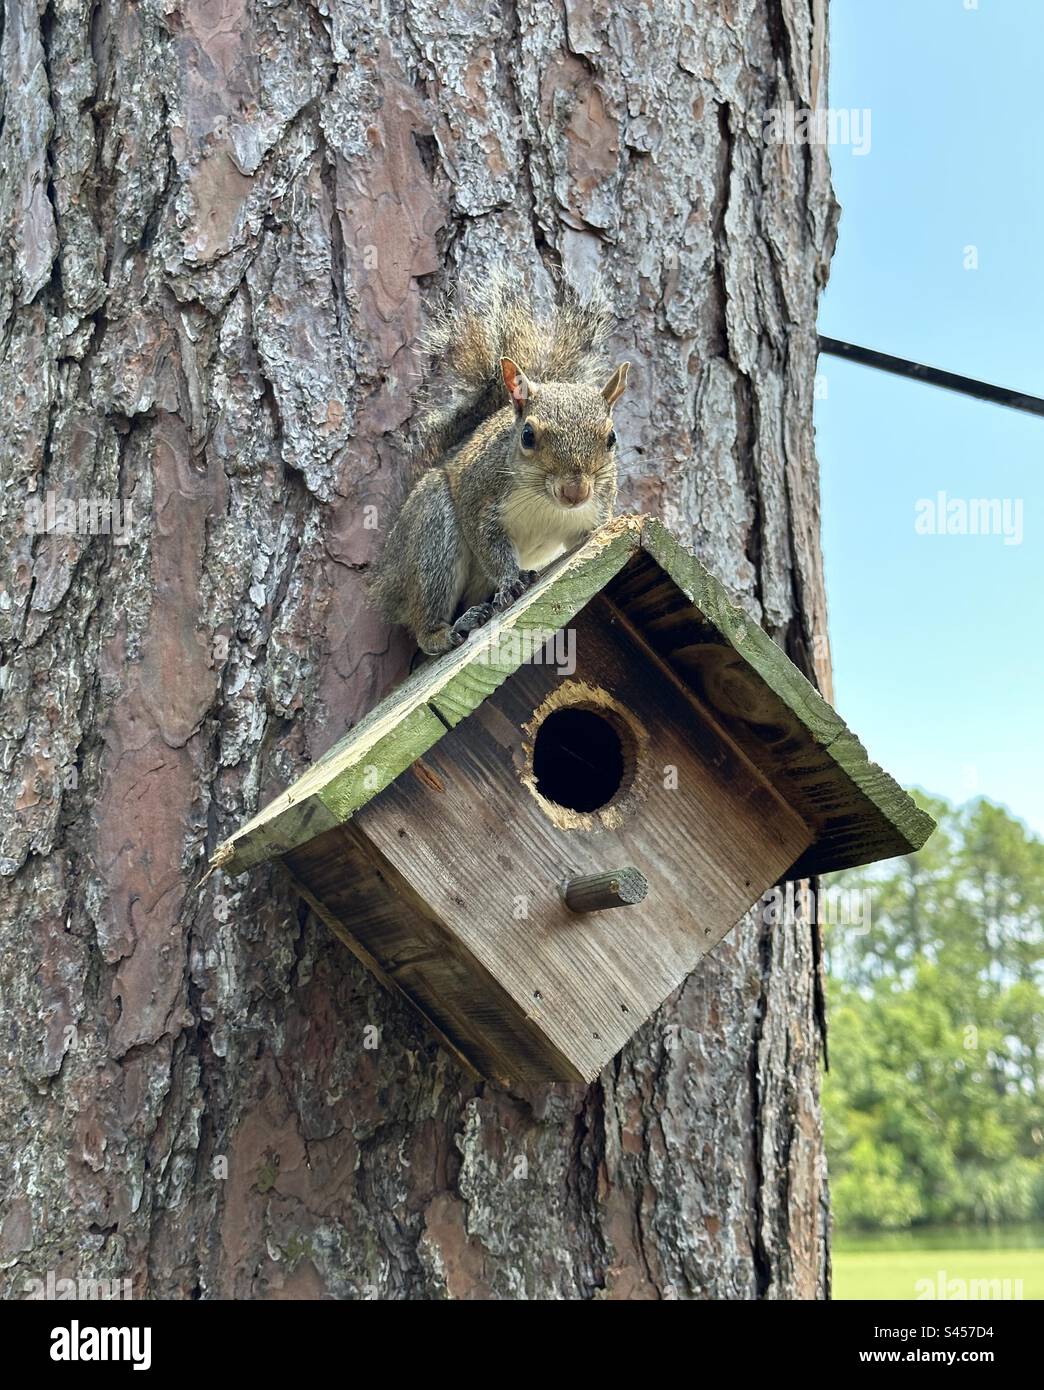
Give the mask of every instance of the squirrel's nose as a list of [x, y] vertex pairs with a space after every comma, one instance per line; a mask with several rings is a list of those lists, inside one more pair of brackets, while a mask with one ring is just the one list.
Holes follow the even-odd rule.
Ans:
[[579, 505], [587, 501], [591, 495], [591, 485], [588, 479], [581, 479], [562, 483], [559, 488], [559, 498], [563, 503], [573, 506]]

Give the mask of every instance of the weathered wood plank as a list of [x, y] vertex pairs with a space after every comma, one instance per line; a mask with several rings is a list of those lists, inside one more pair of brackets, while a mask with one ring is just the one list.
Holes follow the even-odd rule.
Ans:
[[235, 874], [302, 844], [345, 821], [357, 809], [407, 768], [445, 733], [445, 726], [425, 703], [405, 711], [399, 722], [391, 722], [373, 739], [368, 734], [351, 748], [343, 748], [340, 755], [323, 763], [328, 781], [320, 773], [318, 763], [217, 850], [211, 863]]
[[582, 1080], [580, 1073], [560, 1052], [489, 971], [462, 946], [455, 932], [444, 924], [416, 888], [352, 826], [338, 827], [316, 840], [287, 854], [282, 863], [305, 898], [334, 932], [387, 987], [407, 999], [469, 1071], [504, 1084], [511, 1081]]
[[[795, 790], [817, 833], [816, 842], [795, 866], [794, 876], [821, 872], [917, 850], [931, 834], [935, 823], [886, 772], [870, 760], [863, 746], [838, 715], [763, 629], [732, 603], [720, 582], [658, 522], [649, 518], [642, 529], [642, 547], [664, 569], [691, 607], [692, 640], [674, 648], [669, 640], [654, 643], [691, 680], [695, 670], [703, 670], [698, 686], [724, 720], [727, 728], [784, 788]], [[743, 662], [725, 661], [712, 645], [699, 643], [697, 632], [708, 620]], [[671, 628], [684, 633], [684, 614], [679, 609]]]

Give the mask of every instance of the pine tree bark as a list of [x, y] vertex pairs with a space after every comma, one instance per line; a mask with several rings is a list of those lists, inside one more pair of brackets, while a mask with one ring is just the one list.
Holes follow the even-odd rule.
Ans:
[[[816, 939], [809, 921], [771, 928], [752, 914], [592, 1085], [510, 1092], [468, 1082], [399, 1001], [387, 996], [269, 870], [196, 886], [212, 849], [405, 674], [411, 652], [366, 609], [363, 581], [402, 485], [426, 302], [468, 270], [508, 261], [549, 294], [553, 269], [580, 286], [599, 267], [621, 315], [617, 346], [635, 365], [617, 420], [624, 451], [623, 507], [658, 512], [804, 667], [829, 682], [812, 419], [816, 302], [831, 255], [836, 214], [825, 151], [766, 140], [768, 110], [826, 104], [826, 0], [687, 0], [683, 3], [438, 0], [5, 0], [0, 176], [4, 549], [0, 594], [0, 854], [3, 1026], [0, 1044], [0, 1280], [8, 1297], [45, 1276], [131, 1279], [136, 1296], [463, 1298], [823, 1297], [828, 1292], [827, 1197], [818, 1096], [820, 1041]], [[27, 503], [124, 501], [131, 523], [123, 535], [30, 527]]]

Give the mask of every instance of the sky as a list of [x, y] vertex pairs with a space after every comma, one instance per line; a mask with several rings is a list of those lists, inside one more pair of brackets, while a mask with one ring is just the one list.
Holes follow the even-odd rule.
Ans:
[[[817, 382], [816, 428], [823, 503], [823, 542], [837, 708], [877, 761], [902, 782], [960, 803], [981, 795], [1005, 805], [1040, 836], [1044, 828], [1044, 420], [823, 355]], [[842, 209], [837, 247], [819, 318], [820, 333], [1044, 397], [1044, 77], [1044, 0], [830, 0], [830, 107], [869, 113], [869, 126], [849, 125], [866, 148], [835, 143], [830, 150], [835, 190]], [[991, 534], [961, 534], [963, 504], [979, 499], [997, 499]]]

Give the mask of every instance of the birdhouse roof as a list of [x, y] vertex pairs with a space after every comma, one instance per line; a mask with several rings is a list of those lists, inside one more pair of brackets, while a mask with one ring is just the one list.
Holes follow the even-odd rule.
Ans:
[[462, 720], [595, 597], [602, 594], [608, 617], [625, 625], [648, 658], [650, 669], [684, 690], [694, 719], [712, 718], [815, 832], [813, 841], [786, 877], [803, 877], [916, 851], [929, 836], [935, 824], [888, 774], [870, 760], [861, 742], [758, 622], [731, 601], [722, 583], [654, 518], [625, 515], [610, 522], [573, 553], [552, 565], [512, 607], [470, 636], [463, 646], [424, 665], [371, 711], [284, 792], [220, 846], [210, 863], [234, 873], [293, 849], [347, 820]]

